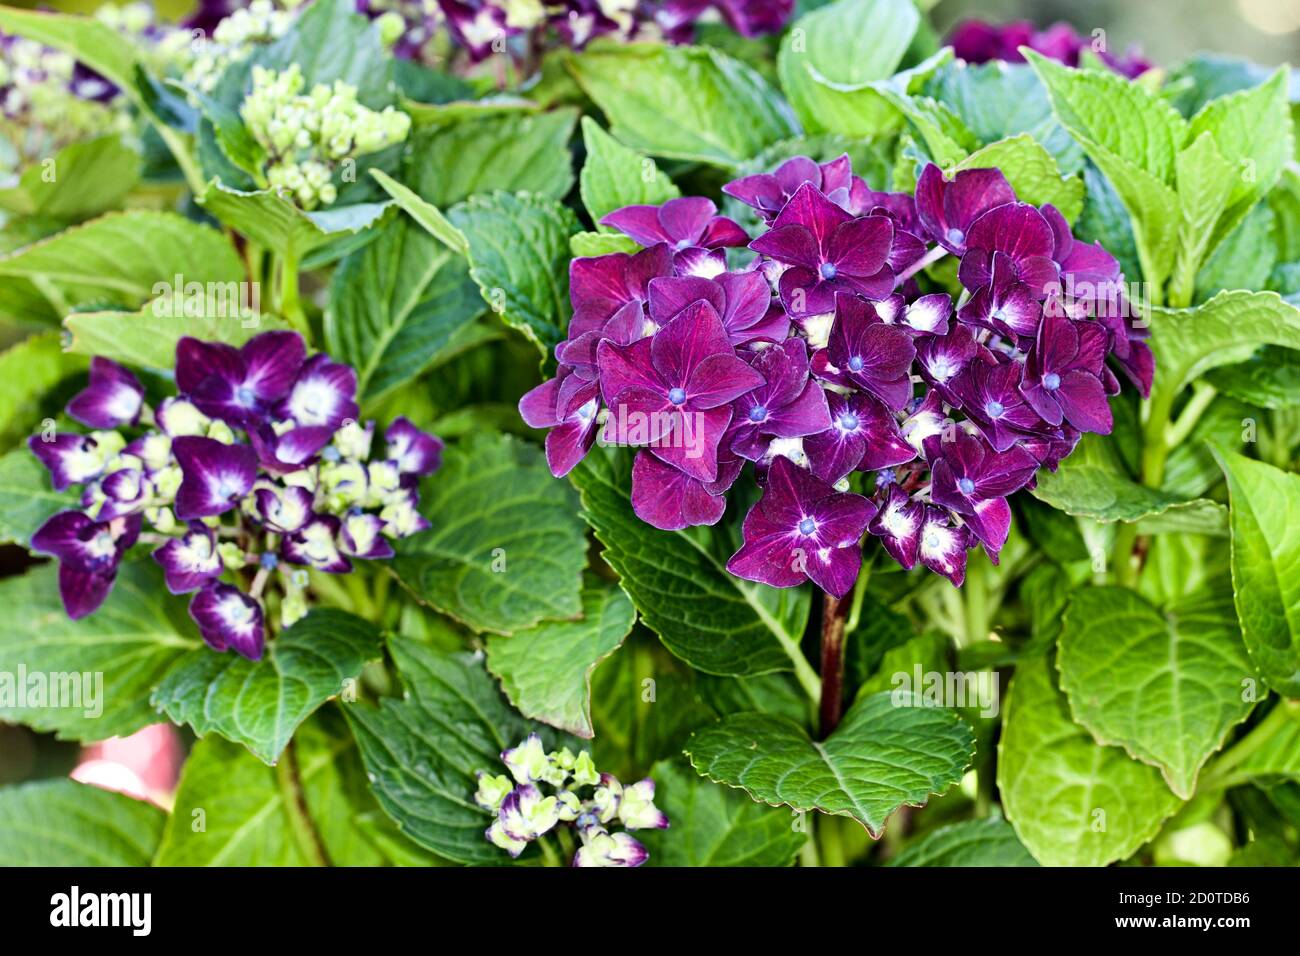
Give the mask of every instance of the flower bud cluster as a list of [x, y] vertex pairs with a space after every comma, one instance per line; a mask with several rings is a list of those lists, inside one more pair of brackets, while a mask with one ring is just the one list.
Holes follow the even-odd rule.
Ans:
[[[568, 748], [547, 752], [538, 734], [532, 734], [515, 747], [502, 752], [501, 758], [510, 775], [479, 772], [475, 803], [497, 817], [484, 834], [490, 842], [517, 858], [530, 843], [563, 826], [574, 830], [580, 841], [571, 863], [578, 867], [636, 867], [649, 857], [643, 845], [626, 831], [669, 827], [668, 817], [654, 805], [655, 782], [648, 778], [626, 786], [609, 773], [598, 773], [587, 750], [574, 754]], [[610, 831], [619, 824], [623, 829]]]
[[418, 480], [439, 467], [442, 443], [400, 417], [387, 428], [383, 453], [371, 455], [374, 422], [358, 423], [355, 371], [319, 352], [309, 357], [298, 333], [276, 331], [258, 335], [240, 348], [182, 337], [177, 347], [176, 382], [180, 392], [149, 408], [140, 381], [129, 371], [103, 357], [93, 360], [89, 386], [70, 401], [67, 414], [94, 431], [33, 436], [28, 447], [49, 470], [55, 490], [80, 487], [80, 507], [54, 515], [32, 537], [32, 550], [58, 557], [60, 593], [68, 616], [77, 619], [95, 611], [110, 594], [123, 555], [137, 543], [150, 545], [172, 594], [193, 594], [189, 610], [207, 644], [257, 660], [265, 649], [265, 610], [273, 607], [283, 628], [306, 614], [310, 570], [328, 574], [349, 573], [355, 560], [388, 559], [394, 552], [390, 542], [429, 527], [418, 511]]
[[265, 174], [268, 185], [289, 191], [304, 210], [333, 203], [338, 193], [332, 177], [341, 164], [403, 141], [410, 129], [410, 116], [390, 106], [376, 112], [359, 103], [355, 87], [338, 80], [332, 85], [319, 84], [303, 94], [304, 79], [296, 63], [281, 72], [254, 66], [253, 86], [240, 111], [251, 134], [268, 153]]
[[[259, 47], [269, 44], [284, 35], [295, 20], [296, 14], [291, 3], [281, 7], [271, 0], [254, 0], [248, 6], [236, 9], [227, 17], [218, 21], [212, 29], [211, 37], [192, 45], [192, 56], [184, 72], [184, 85], [206, 93], [211, 92], [228, 66], [246, 60]], [[194, 35], [187, 31], [178, 31], [180, 36], [190, 39]]]

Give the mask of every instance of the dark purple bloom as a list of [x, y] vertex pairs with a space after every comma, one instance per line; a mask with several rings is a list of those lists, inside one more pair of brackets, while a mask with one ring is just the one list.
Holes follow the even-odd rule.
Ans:
[[928, 164], [918, 179], [915, 200], [918, 219], [930, 236], [948, 251], [962, 256], [968, 247], [968, 234], [976, 220], [989, 210], [1004, 204], [1015, 202], [1015, 193], [999, 169], [975, 169], [959, 171], [950, 182], [937, 165]]
[[88, 386], [76, 395], [68, 404], [67, 411], [72, 418], [89, 427], [99, 429], [110, 429], [125, 424], [134, 424], [138, 418], [143, 404], [144, 389], [135, 375], [110, 360], [96, 356], [91, 361]]
[[[1027, 47], [1071, 67], [1078, 67], [1084, 49], [1090, 48], [1089, 42], [1079, 35], [1073, 26], [1065, 22], [1058, 22], [1039, 32], [1030, 21], [1017, 21], [999, 25], [977, 20], [967, 20], [958, 24], [948, 38], [948, 45], [952, 46], [957, 57], [969, 63], [977, 64], [995, 60], [1018, 63], [1025, 61], [1019, 48]], [[1093, 48], [1099, 58], [1113, 70], [1131, 79], [1150, 69], [1151, 65], [1136, 48], [1130, 48], [1124, 57], [1117, 57], [1106, 50]]]
[[967, 250], [960, 261], [959, 276], [962, 285], [973, 292], [991, 282], [995, 254], [1003, 253], [1010, 278], [1027, 286], [1037, 298], [1044, 298], [1059, 286], [1059, 269], [1052, 257], [1056, 243], [1053, 228], [1036, 207], [1023, 203], [1008, 203], [992, 209], [975, 220], [966, 236]]
[[[600, 395], [598, 382], [584, 382], [568, 369], [562, 368], [558, 376], [544, 382], [523, 396], [518, 404], [521, 417], [530, 427], [550, 429], [545, 444], [548, 463], [554, 477], [563, 477], [584, 457], [594, 443]], [[576, 407], [566, 413], [561, 412], [566, 382], [579, 382], [581, 387], [574, 395]]]
[[693, 478], [649, 453], [643, 450], [637, 454], [633, 464], [631, 498], [634, 513], [643, 521], [662, 530], [678, 530], [690, 526], [715, 524], [722, 516], [726, 507], [726, 498], [720, 493], [710, 493], [709, 484]]
[[850, 198], [850, 190], [854, 184], [848, 155], [844, 154], [829, 163], [818, 164], [806, 156], [796, 156], [780, 164], [773, 172], [748, 176], [731, 182], [722, 187], [723, 191], [756, 210], [770, 223], [803, 183], [810, 183], [837, 206], [846, 207]]
[[996, 452], [977, 436], [958, 429], [952, 439], [946, 442], [935, 436], [926, 443], [931, 466], [931, 498], [935, 503], [946, 507], [961, 515], [994, 561], [1008, 534], [1011, 516], [1005, 497], [1024, 487], [1032, 477], [1038, 465], [1037, 458], [1015, 444], [1003, 452]]
[[834, 484], [854, 470], [874, 471], [906, 463], [916, 458], [916, 451], [901, 434], [893, 414], [878, 401], [869, 395], [858, 393], [846, 396], [832, 391], [827, 393], [830, 413], [831, 427], [804, 440], [804, 449], [809, 457], [812, 473], [829, 484]]
[[922, 525], [918, 543], [918, 558], [925, 567], [948, 578], [954, 585], [960, 587], [964, 580], [968, 549], [972, 544], [970, 532], [965, 526], [956, 525], [947, 510], [930, 505], [924, 505]]
[[922, 502], [912, 499], [896, 484], [890, 484], [883, 502], [869, 526], [870, 532], [881, 539], [882, 547], [905, 569], [911, 569], [916, 564], [926, 506]]
[[762, 498], [746, 516], [743, 526], [744, 544], [728, 562], [728, 570], [739, 577], [779, 587], [792, 587], [809, 579], [831, 595], [842, 598], [856, 581], [861, 563], [860, 539], [876, 510], [874, 504], [859, 495], [837, 492], [829, 485], [781, 456], [770, 467]]
[[795, 438], [817, 434], [831, 426], [825, 391], [810, 378], [807, 346], [803, 339], [795, 337], [755, 352], [749, 364], [764, 378], [764, 383], [736, 400], [730, 447], [735, 453], [752, 461], [761, 458], [771, 438]]
[[942, 335], [947, 333], [952, 312], [952, 297], [946, 293], [934, 293], [920, 296], [908, 304], [902, 295], [897, 293], [875, 305], [877, 315], [888, 324], [895, 324], [915, 334]]
[[507, 27], [507, 17], [504, 8], [477, 0], [438, 0], [438, 5], [444, 15], [449, 31], [457, 43], [467, 51], [476, 63], [493, 54], [493, 44], [497, 38], [518, 34], [519, 30]]
[[283, 486], [267, 482], [253, 490], [258, 515], [269, 530], [278, 534], [291, 534], [300, 530], [313, 516], [313, 494], [308, 489], [294, 485]]
[[284, 539], [281, 552], [284, 559], [292, 563], [306, 566], [325, 573], [349, 573], [352, 569], [351, 563], [339, 549], [337, 540], [340, 529], [340, 520], [332, 515], [314, 515], [301, 529]]
[[1043, 310], [1043, 306], [1029, 287], [1015, 277], [1015, 269], [1010, 259], [1003, 252], [994, 253], [990, 283], [978, 289], [960, 311], [958, 316], [961, 321], [991, 329], [1011, 338], [1013, 342], [1033, 338], [1036, 334]]
[[143, 510], [151, 495], [151, 487], [148, 479], [142, 469], [128, 466], [116, 469], [104, 477], [99, 484], [99, 490], [103, 498], [96, 516], [99, 521], [106, 521]]
[[59, 560], [59, 586], [61, 599], [68, 616], [75, 620], [92, 613], [103, 603], [112, 587], [123, 554], [135, 543], [141, 528], [141, 517], [135, 515], [100, 523], [78, 511], [65, 511], [51, 517], [32, 535], [31, 548], [34, 552], [54, 556]]
[[52, 486], [57, 491], [61, 491], [74, 484], [83, 484], [101, 475], [105, 466], [102, 456], [96, 452], [97, 442], [91, 437], [69, 432], [60, 432], [47, 442], [40, 434], [28, 438], [28, 447], [36, 458], [50, 471]]
[[971, 362], [953, 384], [953, 390], [957, 395], [966, 414], [979, 428], [984, 437], [996, 451], [1002, 452], [1030, 435], [1052, 431], [1019, 391], [1024, 367], [1014, 360], [1006, 360], [999, 363]]
[[739, 225], [729, 218], [717, 215], [717, 207], [711, 200], [701, 197], [683, 197], [670, 200], [659, 206], [637, 205], [624, 207], [603, 217], [600, 223], [617, 229], [643, 246], [665, 243], [676, 253], [694, 247], [709, 249], [744, 246], [750, 238]]
[[240, 500], [252, 489], [257, 473], [257, 454], [250, 446], [239, 444], [228, 445], [209, 437], [184, 436], [173, 440], [173, 451], [182, 470], [183, 480], [177, 493], [175, 507], [176, 517], [183, 521], [221, 514], [237, 506]]
[[912, 396], [911, 365], [917, 353], [912, 337], [898, 327], [884, 323], [871, 304], [855, 296], [839, 295], [836, 299], [836, 316], [830, 332], [827, 348], [814, 353], [812, 365], [815, 374], [830, 382], [871, 392], [891, 409], [901, 409]]
[[604, 340], [598, 350], [602, 391], [610, 413], [605, 430], [605, 440], [614, 444], [649, 445], [658, 457], [701, 481], [716, 480], [718, 444], [733, 415], [728, 403], [762, 384], [762, 377], [735, 355], [717, 314], [707, 302], [699, 302], [685, 310], [651, 339], [643, 339], [627, 347]]
[[216, 651], [231, 649], [249, 660], [258, 661], [263, 653], [265, 637], [262, 608], [258, 602], [235, 587], [221, 583], [212, 583], [195, 594], [189, 605], [190, 616], [196, 623], [205, 642]]
[[783, 309], [774, 304], [767, 279], [760, 271], [723, 273], [714, 280], [692, 276], [657, 278], [649, 282], [649, 312], [654, 327], [661, 327], [696, 301], [707, 301], [719, 315], [731, 343], [737, 346], [757, 340], [780, 342], [789, 335], [790, 321]]
[[306, 347], [300, 335], [287, 331], [272, 331], [255, 336], [238, 349], [220, 342], [203, 342], [187, 336], [178, 341], [176, 357], [176, 381], [181, 392], [189, 395], [197, 408], [205, 414], [238, 426], [260, 420], [274, 403], [285, 396], [302, 366]]
[[812, 183], [802, 185], [774, 221], [770, 230], [750, 243], [750, 248], [788, 266], [781, 274], [778, 287], [783, 304], [793, 317], [830, 313], [835, 307], [835, 292], [857, 293], [870, 299], [883, 299], [893, 291], [894, 275], [888, 264], [894, 233], [893, 221], [883, 215], [855, 218], [825, 197]]
[[949, 404], [960, 406], [960, 398], [953, 387], [955, 380], [973, 361], [992, 361], [989, 351], [978, 343], [969, 329], [961, 324], [955, 324], [942, 336], [920, 336], [917, 341], [916, 354], [921, 375]]
[[1108, 434], [1112, 427], [1112, 417], [1101, 377], [1108, 339], [1105, 329], [1097, 323], [1076, 321], [1048, 312], [1045, 316], [1026, 362], [1020, 391], [1037, 413], [1049, 424], [1055, 426], [1065, 420], [1079, 430]]
[[215, 531], [199, 522], [193, 522], [187, 532], [180, 538], [172, 538], [153, 552], [153, 559], [163, 568], [167, 589], [174, 594], [188, 593], [204, 587], [220, 576], [223, 570], [223, 562], [218, 552]]
[[324, 352], [319, 352], [302, 364], [287, 393], [275, 407], [278, 418], [291, 420], [299, 427], [336, 429], [346, 421], [355, 421], [360, 413], [355, 398], [357, 383], [356, 371], [350, 366], [334, 362]]
[[317, 454], [328, 445], [337, 430], [328, 426], [291, 427], [287, 430], [279, 431], [267, 421], [245, 426], [260, 467], [274, 474], [285, 474], [299, 470], [311, 463]]
[[[595, 257], [574, 258], [570, 264], [570, 298], [574, 313], [568, 331], [570, 343], [587, 333], [607, 331], [604, 337], [611, 337], [625, 345], [653, 332], [653, 327], [646, 327], [644, 305], [648, 296], [648, 284], [656, 277], [673, 276], [672, 251], [666, 243], [657, 243], [634, 254], [616, 253]], [[576, 364], [560, 354], [560, 360], [568, 364]], [[590, 348], [594, 361], [594, 343]]]
[[386, 457], [397, 463], [400, 472], [405, 475], [426, 475], [438, 470], [444, 445], [440, 439], [415, 427], [405, 416], [399, 416], [390, 424], [385, 433], [387, 446]]

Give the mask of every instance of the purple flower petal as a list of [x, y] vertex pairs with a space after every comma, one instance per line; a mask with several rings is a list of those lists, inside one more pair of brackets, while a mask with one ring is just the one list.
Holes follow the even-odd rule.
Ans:
[[437, 470], [441, 463], [441, 455], [444, 445], [440, 439], [417, 428], [405, 416], [398, 416], [390, 425], [384, 434], [387, 445], [386, 457], [396, 462], [402, 474], [427, 475]]
[[47, 442], [42, 435], [34, 435], [28, 439], [28, 447], [36, 458], [50, 471], [52, 486], [57, 491], [61, 491], [75, 484], [83, 484], [99, 476], [104, 470], [103, 457], [96, 452], [97, 444], [93, 438], [69, 432], [60, 432]]
[[92, 359], [88, 385], [69, 402], [67, 409], [69, 415], [86, 426], [98, 429], [109, 429], [137, 421], [143, 402], [144, 389], [136, 377], [121, 366], [107, 359], [97, 356]]
[[382, 560], [393, 557], [394, 550], [387, 540], [382, 537], [382, 533], [384, 524], [377, 515], [361, 513], [346, 516], [342, 519], [339, 534], [339, 542], [344, 553], [361, 559]]
[[905, 569], [910, 569], [915, 565], [919, 552], [921, 532], [925, 517], [925, 506], [920, 502], [913, 500], [895, 484], [890, 484], [885, 499], [869, 526], [871, 533], [879, 538], [888, 553]]
[[213, 530], [196, 521], [182, 537], [171, 539], [152, 553], [153, 559], [163, 568], [167, 589], [174, 594], [189, 593], [205, 586], [220, 576], [223, 570], [223, 563], [216, 545], [216, 536]]
[[916, 208], [919, 221], [932, 238], [950, 252], [961, 256], [966, 252], [973, 223], [986, 212], [1004, 204], [1015, 202], [1015, 193], [999, 169], [976, 169], [959, 171], [950, 182], [937, 165], [930, 164], [923, 170], [916, 187]]
[[314, 497], [311, 491], [296, 485], [283, 486], [267, 483], [255, 489], [254, 494], [258, 515], [269, 530], [279, 534], [291, 534], [300, 530], [313, 516], [312, 508]]
[[351, 563], [339, 549], [337, 539], [340, 528], [340, 520], [332, 515], [314, 515], [300, 530], [284, 539], [281, 551], [283, 558], [292, 563], [306, 566], [325, 573], [349, 573], [352, 569]]
[[720, 494], [709, 494], [704, 483], [687, 475], [644, 450], [637, 455], [633, 465], [631, 499], [634, 512], [642, 520], [659, 529], [672, 531], [698, 525], [714, 525], [722, 516], [726, 507], [726, 498]]
[[213, 583], [196, 593], [189, 606], [189, 614], [196, 623], [205, 642], [216, 651], [224, 651], [229, 648], [249, 660], [256, 661], [262, 657], [265, 638], [262, 607], [258, 602], [233, 586], [221, 583]]
[[183, 479], [176, 498], [175, 510], [177, 518], [183, 521], [221, 514], [237, 506], [239, 502], [252, 488], [257, 473], [257, 454], [251, 447], [239, 444], [227, 445], [210, 438], [184, 435], [174, 440], [173, 451], [181, 467]]
[[356, 420], [360, 409], [355, 400], [357, 381], [355, 370], [349, 366], [334, 362], [324, 353], [317, 353], [302, 365], [288, 393], [276, 406], [276, 414], [282, 418], [288, 418], [302, 426], [324, 427], [335, 429], [348, 420]]

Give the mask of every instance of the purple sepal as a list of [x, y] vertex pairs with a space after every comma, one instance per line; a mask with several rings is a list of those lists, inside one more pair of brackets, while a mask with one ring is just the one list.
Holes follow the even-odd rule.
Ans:
[[422, 476], [432, 473], [440, 467], [444, 443], [435, 436], [420, 430], [404, 416], [400, 416], [392, 421], [385, 433], [388, 459], [396, 462], [401, 473]]
[[182, 537], [171, 539], [152, 553], [153, 559], [163, 568], [167, 589], [174, 594], [187, 593], [206, 586], [220, 576], [223, 570], [223, 562], [217, 550], [215, 531], [199, 522], [194, 522]]
[[212, 583], [195, 594], [189, 605], [189, 614], [196, 624], [204, 641], [216, 651], [231, 649], [248, 660], [257, 661], [262, 657], [265, 639], [263, 613], [260, 603], [233, 586], [222, 583]]
[[334, 362], [324, 352], [314, 355], [303, 363], [287, 394], [275, 405], [275, 415], [281, 419], [290, 419], [300, 426], [319, 427], [335, 430], [346, 421], [355, 421], [359, 415], [359, 407], [355, 400], [357, 377], [353, 367]]
[[256, 476], [258, 460], [256, 452], [249, 446], [238, 444], [227, 445], [214, 439], [195, 436], [184, 436], [173, 440], [173, 451], [181, 467], [183, 479], [176, 496], [175, 515], [181, 521], [221, 514], [237, 506], [240, 500], [252, 489]]
[[134, 424], [138, 419], [143, 403], [144, 390], [136, 376], [111, 360], [96, 356], [91, 361], [88, 386], [76, 395], [67, 405], [67, 413], [78, 422], [95, 429], [111, 429], [126, 424]]
[[911, 569], [917, 561], [922, 526], [925, 516], [925, 506], [920, 502], [913, 500], [896, 484], [890, 484], [883, 502], [869, 526], [870, 532], [881, 539], [882, 547], [905, 569]]
[[143, 522], [138, 514], [105, 522], [97, 522], [78, 511], [65, 511], [51, 517], [31, 536], [31, 550], [37, 553], [52, 555], [60, 561], [59, 577], [60, 595], [66, 612], [71, 619], [79, 619], [91, 613], [101, 605], [111, 589], [122, 556], [137, 540]]
[[95, 451], [97, 444], [91, 437], [70, 432], [59, 432], [48, 441], [38, 434], [28, 438], [28, 446], [32, 453], [50, 471], [52, 487], [57, 491], [62, 491], [72, 485], [91, 481], [102, 473], [104, 464]]
[[176, 380], [179, 390], [190, 397], [197, 408], [205, 414], [239, 426], [261, 419], [273, 404], [285, 396], [303, 364], [306, 352], [304, 341], [295, 331], [273, 331], [257, 335], [238, 349], [222, 343], [200, 341], [190, 337], [183, 337], [177, 344]]
[[300, 530], [284, 539], [281, 551], [283, 558], [291, 563], [310, 567], [325, 573], [349, 573], [353, 565], [338, 547], [338, 537], [340, 529], [340, 520], [332, 515], [315, 515]]
[[634, 513], [643, 521], [661, 530], [674, 531], [691, 526], [716, 524], [726, 510], [726, 498], [721, 494], [710, 494], [706, 484], [685, 474], [646, 451], [637, 454], [633, 464], [631, 500]]

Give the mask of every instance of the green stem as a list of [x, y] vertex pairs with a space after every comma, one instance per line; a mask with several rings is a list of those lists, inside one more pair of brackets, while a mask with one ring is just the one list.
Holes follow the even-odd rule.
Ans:
[[313, 571], [310, 578], [310, 587], [325, 604], [338, 607], [344, 610], [355, 613], [357, 609], [355, 602], [348, 589], [343, 586], [335, 576], [325, 574], [321, 572]]
[[800, 867], [821, 867], [821, 862], [817, 845], [817, 832], [815, 811], [808, 810], [804, 812], [804, 821], [807, 827], [806, 840], [799, 854]]
[[1217, 390], [1212, 386], [1202, 382], [1196, 382], [1193, 387], [1193, 394], [1164, 436], [1164, 442], [1168, 448], [1176, 447], [1187, 439], [1202, 415], [1208, 408], [1217, 394]]
[[287, 322], [310, 343], [310, 329], [301, 305], [299, 289], [299, 263], [297, 253], [291, 248], [285, 252], [280, 261], [280, 312]]
[[153, 124], [176, 161], [192, 194], [196, 197], [202, 196], [206, 188], [206, 183], [197, 162], [191, 153], [184, 137], [176, 130], [159, 121]]
[[828, 815], [820, 820], [819, 835], [819, 844], [821, 865], [827, 867], [843, 867], [847, 864], [842, 839], [841, 820], [834, 816]]
[[289, 819], [291, 832], [299, 850], [310, 865], [323, 867], [329, 864], [321, 839], [309, 815], [300, 781], [296, 747], [295, 742], [291, 740], [276, 764], [276, 778], [282, 801]]
[[989, 572], [990, 568], [980, 556], [979, 552], [975, 552], [968, 563], [966, 577], [961, 593], [964, 601], [963, 638], [959, 646], [966, 647], [987, 639], [990, 629]]
[[1117, 526], [1112, 550], [1111, 571], [1113, 582], [1119, 586], [1133, 588], [1137, 580], [1137, 569], [1132, 557], [1138, 536], [1136, 524], [1131, 522], [1120, 522]]
[[537, 841], [543, 855], [544, 865], [548, 867], [560, 867], [564, 866], [563, 860], [548, 837], [541, 837]]
[[1246, 780], [1232, 777], [1231, 771], [1271, 742], [1276, 734], [1285, 730], [1300, 712], [1300, 704], [1280, 699], [1271, 712], [1243, 738], [1216, 760], [1203, 774], [1197, 792], [1206, 792], [1231, 787]]

